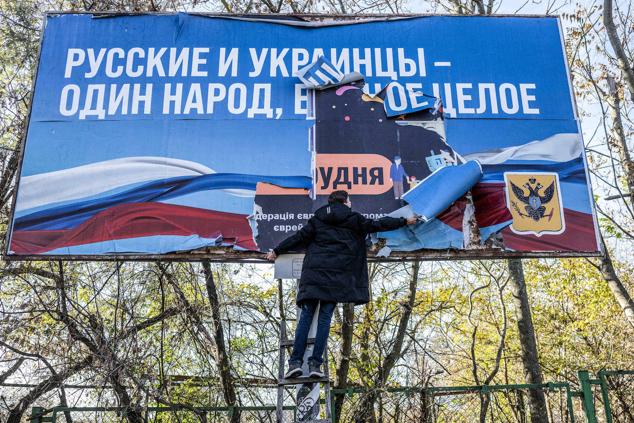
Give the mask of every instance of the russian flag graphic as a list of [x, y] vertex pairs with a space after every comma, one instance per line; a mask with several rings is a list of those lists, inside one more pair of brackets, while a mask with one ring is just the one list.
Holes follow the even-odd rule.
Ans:
[[[578, 134], [563, 133], [554, 135], [546, 139], [497, 150], [480, 152], [465, 156], [464, 160], [476, 160], [482, 165], [483, 177], [472, 189], [475, 215], [483, 242], [496, 232], [501, 232], [505, 249], [516, 251], [597, 251], [598, 245], [595, 235], [595, 225], [584, 169], [582, 144]], [[558, 175], [565, 226], [565, 230], [557, 234], [534, 234], [518, 233], [512, 229], [513, 217], [507, 205], [507, 190], [504, 174], [518, 172], [531, 174], [554, 173]], [[387, 247], [396, 251], [412, 251], [424, 248], [430, 249], [463, 248], [464, 244], [463, 224], [466, 202], [463, 197], [435, 218], [423, 224], [379, 234], [379, 238], [385, 238]]]
[[[165, 253], [214, 246], [231, 246], [237, 249], [257, 250], [248, 220], [248, 213], [233, 206], [232, 198], [253, 198], [257, 182], [265, 182], [288, 188], [311, 188], [311, 179], [304, 176], [275, 176], [232, 173], [218, 173], [208, 167], [189, 161], [160, 157], [127, 157], [29, 176], [22, 178], [17, 200], [9, 253], [22, 255], [44, 254]], [[214, 195], [222, 200], [214, 203], [226, 205], [226, 210], [211, 210], [187, 205], [187, 197], [199, 193]]]

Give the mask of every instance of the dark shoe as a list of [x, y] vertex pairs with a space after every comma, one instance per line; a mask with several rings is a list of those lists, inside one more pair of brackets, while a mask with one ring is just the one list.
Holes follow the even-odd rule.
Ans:
[[284, 376], [285, 379], [297, 378], [301, 376], [302, 376], [303, 372], [301, 367], [301, 363], [289, 363], [289, 368], [285, 375]]
[[311, 362], [310, 364], [309, 362], [309, 377], [312, 378], [325, 378], [325, 373], [321, 371], [321, 364], [319, 364]]

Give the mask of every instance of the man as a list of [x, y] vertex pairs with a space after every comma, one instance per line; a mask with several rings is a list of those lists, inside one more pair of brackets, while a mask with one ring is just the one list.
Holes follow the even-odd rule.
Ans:
[[367, 219], [359, 213], [351, 211], [351, 202], [346, 191], [339, 190], [331, 193], [328, 200], [328, 204], [318, 209], [315, 213], [299, 231], [282, 242], [266, 256], [268, 260], [274, 261], [277, 256], [304, 247], [306, 251], [297, 296], [297, 304], [301, 309], [300, 317], [297, 325], [292, 353], [289, 359], [289, 369], [284, 378], [298, 377], [302, 375], [301, 368], [310, 326], [315, 312], [319, 305], [318, 323], [313, 352], [308, 361], [310, 377], [324, 377], [321, 366], [329, 332], [331, 319], [336, 303], [366, 304], [369, 300], [367, 261], [365, 240], [368, 233], [393, 230], [416, 222], [416, 218], [397, 218], [385, 217], [377, 220]]
[[393, 192], [396, 200], [401, 199], [404, 192], [403, 189], [403, 180], [404, 176], [409, 181], [409, 177], [406, 172], [404, 168], [401, 164], [401, 157], [397, 155], [394, 157], [394, 161], [390, 168], [390, 178], [393, 183]]

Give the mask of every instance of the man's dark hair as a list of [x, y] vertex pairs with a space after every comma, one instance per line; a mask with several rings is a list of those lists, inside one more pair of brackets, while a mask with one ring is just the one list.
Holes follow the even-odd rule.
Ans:
[[332, 192], [329, 196], [328, 201], [329, 204], [337, 203], [344, 204], [348, 199], [348, 192], [344, 190], [337, 190]]

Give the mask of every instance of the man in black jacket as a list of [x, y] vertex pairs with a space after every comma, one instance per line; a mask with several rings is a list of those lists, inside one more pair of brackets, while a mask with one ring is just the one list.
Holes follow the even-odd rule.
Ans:
[[376, 220], [368, 219], [359, 213], [351, 211], [351, 203], [347, 192], [341, 190], [330, 193], [328, 205], [319, 208], [303, 227], [296, 233], [283, 241], [267, 255], [267, 259], [274, 261], [278, 255], [302, 248], [306, 250], [297, 296], [297, 305], [302, 309], [297, 326], [293, 349], [289, 362], [289, 371], [285, 374], [285, 378], [300, 377], [302, 372], [301, 368], [310, 326], [315, 312], [319, 305], [318, 324], [312, 356], [308, 359], [309, 377], [324, 377], [324, 373], [320, 369], [328, 336], [332, 314], [337, 303], [366, 304], [369, 300], [369, 287], [366, 250], [366, 238], [369, 233], [394, 230], [406, 225], [416, 223], [416, 218], [396, 218], [386, 217]]

